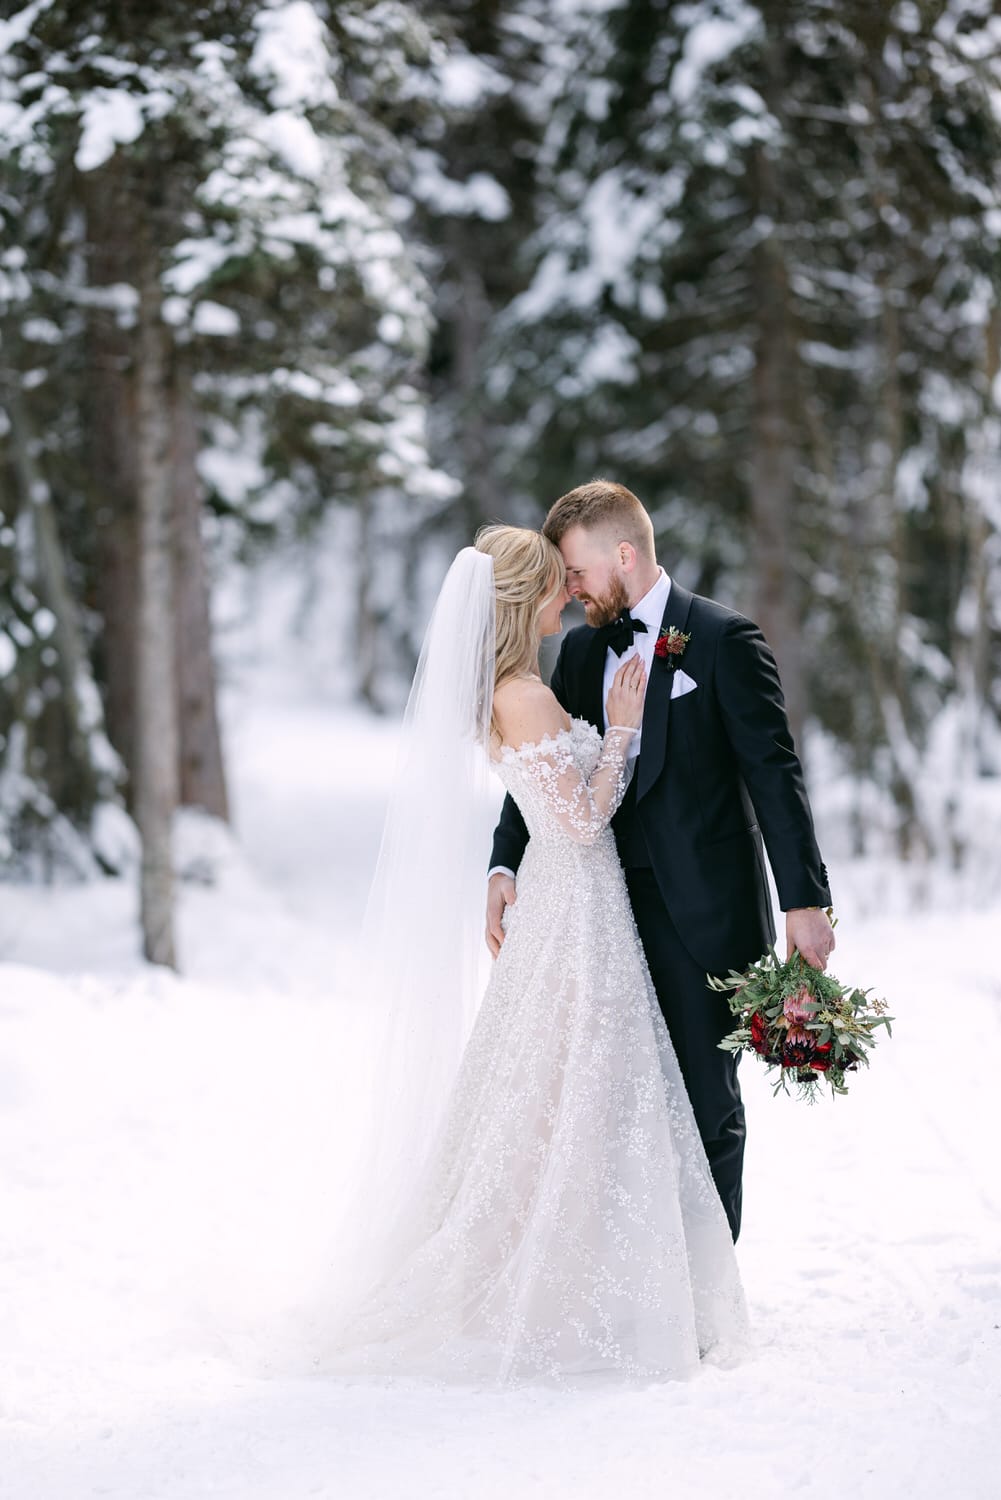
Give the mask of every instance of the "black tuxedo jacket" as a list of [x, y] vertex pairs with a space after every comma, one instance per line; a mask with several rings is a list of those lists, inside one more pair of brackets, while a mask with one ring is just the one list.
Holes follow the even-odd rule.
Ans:
[[[720, 974], [744, 967], [761, 956], [776, 937], [765, 873], [762, 835], [782, 908], [830, 905], [827, 871], [819, 852], [801, 768], [788, 723], [775, 659], [763, 636], [750, 620], [710, 599], [695, 595], [673, 580], [661, 627], [674, 626], [692, 636], [679, 663], [698, 686], [672, 701], [673, 661], [654, 657], [645, 702], [640, 753], [636, 768], [636, 809], [658, 885], [671, 918], [685, 946], [704, 971]], [[584, 625], [571, 630], [564, 639], [550, 685], [569, 715], [586, 719], [604, 733], [603, 682], [607, 646], [603, 631]], [[515, 802], [507, 796], [495, 833], [491, 863], [517, 870], [529, 836]]]

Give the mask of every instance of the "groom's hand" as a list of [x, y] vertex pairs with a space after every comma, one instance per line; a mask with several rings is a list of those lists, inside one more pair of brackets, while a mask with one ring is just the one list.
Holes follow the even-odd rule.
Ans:
[[835, 935], [826, 911], [818, 908], [800, 908], [786, 911], [787, 960], [792, 957], [794, 950], [798, 950], [808, 964], [821, 970], [826, 970], [828, 958], [835, 947]]
[[496, 960], [505, 936], [502, 924], [503, 915], [507, 906], [516, 903], [516, 889], [515, 882], [509, 875], [497, 873], [491, 876], [488, 886], [486, 930], [486, 941], [492, 957]]

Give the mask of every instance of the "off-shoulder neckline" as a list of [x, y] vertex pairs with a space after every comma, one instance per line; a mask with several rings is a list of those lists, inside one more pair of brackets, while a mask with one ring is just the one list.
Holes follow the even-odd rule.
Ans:
[[586, 719], [570, 715], [570, 727], [562, 728], [554, 733], [547, 733], [539, 741], [524, 741], [517, 747], [506, 744], [500, 745], [500, 754], [493, 759], [505, 763], [543, 753], [555, 747], [567, 738], [573, 738], [576, 728], [582, 727], [601, 739], [600, 733], [595, 726]]

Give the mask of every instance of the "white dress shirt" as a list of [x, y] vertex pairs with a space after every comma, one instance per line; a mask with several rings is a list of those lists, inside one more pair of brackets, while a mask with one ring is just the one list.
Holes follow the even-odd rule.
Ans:
[[[623, 663], [638, 654], [643, 659], [649, 681], [654, 655], [654, 650], [671, 587], [671, 579], [660, 566], [658, 580], [629, 611], [633, 619], [642, 621], [647, 632], [634, 635], [633, 643], [620, 657], [610, 647], [606, 654], [602, 693], [605, 721], [602, 730], [608, 726], [607, 698], [617, 671]], [[632, 736], [626, 760], [634, 760], [640, 753], [641, 729]], [[515, 879], [514, 872], [503, 866], [495, 866], [488, 871], [488, 880], [494, 873], [503, 873]]]
[[[654, 650], [671, 587], [671, 579], [660, 566], [658, 580], [644, 596], [629, 611], [633, 619], [641, 621], [646, 627], [646, 632], [634, 635], [632, 645], [619, 657], [610, 647], [606, 654], [603, 683], [602, 700], [605, 710], [605, 729], [608, 724], [607, 699], [617, 672], [622, 664], [638, 654], [646, 667], [648, 683], [654, 658]], [[632, 737], [627, 758], [634, 759], [640, 754], [641, 730]]]

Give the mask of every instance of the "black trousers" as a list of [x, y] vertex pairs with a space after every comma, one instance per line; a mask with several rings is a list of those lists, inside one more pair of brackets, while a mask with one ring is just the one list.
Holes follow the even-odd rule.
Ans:
[[626, 868], [625, 875], [635, 919], [664, 1018], [673, 1043], [717, 1190], [736, 1242], [740, 1230], [745, 1122], [737, 1074], [738, 1056], [718, 1049], [718, 1043], [735, 1025], [724, 997], [708, 989], [704, 972], [684, 947], [663, 901], [652, 868]]

